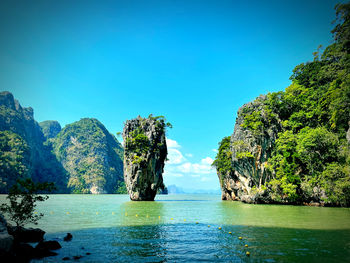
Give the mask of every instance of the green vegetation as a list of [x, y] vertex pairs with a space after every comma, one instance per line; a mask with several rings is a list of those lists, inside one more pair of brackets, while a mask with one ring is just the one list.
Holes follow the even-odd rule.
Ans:
[[314, 61], [299, 65], [294, 69], [291, 78], [292, 84], [283, 92], [269, 94], [265, 107], [279, 116], [283, 125], [283, 131], [278, 135], [273, 156], [269, 160], [270, 167], [275, 174], [274, 179], [268, 183], [277, 201], [283, 199], [293, 202], [299, 202], [310, 199], [314, 193], [310, 189], [317, 187], [326, 194], [320, 197], [326, 202], [337, 205], [350, 206], [350, 194], [349, 190], [350, 180], [349, 144], [346, 140], [346, 132], [349, 128], [350, 112], [350, 65], [349, 42], [347, 37], [350, 33], [350, 4], [337, 5], [337, 14], [340, 22], [333, 31], [335, 42], [326, 48], [322, 54], [315, 53]]
[[110, 193], [114, 193], [118, 184], [123, 180], [123, 166], [122, 161], [123, 151], [122, 147], [115, 137], [109, 133], [106, 129], [98, 120], [94, 119], [84, 118], [77, 122], [67, 125], [57, 136], [52, 142], [53, 146], [53, 150], [58, 159], [63, 165], [70, 175], [68, 182], [68, 187], [72, 193], [82, 194], [94, 192], [100, 193], [105, 192]]
[[232, 153], [230, 150], [230, 136], [228, 136], [223, 138], [219, 144], [219, 147], [218, 152], [214, 161], [212, 164], [217, 170], [221, 185], [223, 185], [223, 180], [225, 175], [233, 173], [232, 162]]
[[[321, 49], [314, 53], [314, 60], [296, 66], [291, 77], [292, 83], [285, 91], [270, 93], [262, 101], [260, 96], [261, 108], [245, 107], [242, 112], [243, 123], [241, 127], [249, 131], [257, 138], [257, 142], [263, 143], [259, 138], [270, 138], [271, 128], [279, 132], [273, 146], [273, 151], [267, 162], [267, 166], [270, 174], [269, 179], [263, 186], [268, 190], [272, 201], [298, 203], [319, 199], [330, 205], [350, 206], [350, 156], [349, 143], [346, 138], [346, 133], [349, 129], [350, 111], [350, 3], [336, 5], [337, 24], [332, 32], [334, 36], [334, 43], [327, 47], [321, 53]], [[230, 163], [226, 153], [229, 148], [229, 140], [227, 136], [220, 144], [219, 152], [214, 163], [220, 174], [230, 169], [228, 165]], [[237, 150], [235, 154], [236, 159], [249, 158], [254, 158], [253, 154], [247, 150]], [[232, 148], [236, 150], [245, 147], [238, 147], [243, 142], [233, 142]]]
[[115, 193], [118, 194], [128, 194], [126, 186], [124, 181], [121, 181], [117, 184]]
[[147, 124], [147, 120], [153, 120], [155, 123], [155, 129], [162, 132], [167, 128], [172, 128], [172, 125], [168, 122], [166, 122], [165, 116], [158, 116], [154, 117], [151, 113], [147, 118], [138, 117], [139, 123], [139, 127], [137, 127], [132, 131], [128, 135], [125, 139], [124, 144], [124, 148], [125, 152], [128, 156], [130, 155], [133, 164], [139, 164], [145, 161], [146, 154], [150, 151], [156, 153], [163, 147], [162, 143], [157, 143], [157, 142], [153, 145], [145, 133], [144, 129]]
[[148, 138], [145, 134], [143, 130], [141, 128], [137, 128], [130, 133], [130, 136], [125, 139], [125, 151], [134, 153], [133, 157], [135, 161], [143, 155], [141, 154], [146, 154], [149, 150], [151, 146]]
[[0, 211], [8, 215], [10, 221], [16, 224], [16, 226], [23, 226], [29, 223], [37, 224], [37, 221], [44, 215], [41, 213], [36, 213], [35, 210], [36, 206], [36, 202], [40, 202], [44, 201], [48, 199], [47, 195], [37, 194], [39, 193], [52, 191], [54, 187], [53, 183], [34, 183], [31, 179], [26, 179], [22, 180], [18, 180], [16, 184], [11, 187], [8, 196], [6, 197], [9, 201], [9, 204], [5, 203], [0, 206]]
[[28, 174], [29, 150], [28, 146], [24, 140], [18, 135], [10, 131], [0, 131], [0, 174], [2, 175], [0, 179], [0, 193], [7, 193], [10, 187], [16, 182], [16, 178], [25, 178]]
[[61, 131], [61, 127], [60, 124], [56, 121], [44, 121], [39, 123], [41, 129], [45, 138], [50, 139], [56, 137], [59, 132]]

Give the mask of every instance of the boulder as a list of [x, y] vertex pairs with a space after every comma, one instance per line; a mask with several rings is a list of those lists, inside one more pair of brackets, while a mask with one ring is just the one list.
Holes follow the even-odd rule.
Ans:
[[39, 242], [35, 248], [36, 249], [41, 249], [56, 250], [61, 248], [61, 244], [60, 246], [59, 242], [55, 241], [42, 241], [40, 242]]
[[16, 242], [39, 242], [43, 240], [43, 237], [45, 233], [46, 232], [38, 228], [26, 228], [19, 226], [12, 226], [8, 225], [7, 229], [9, 234], [13, 236]]
[[164, 170], [164, 165], [167, 155], [167, 149], [165, 133], [166, 125], [163, 118], [159, 119], [151, 116], [147, 118], [143, 118], [139, 116], [135, 119], [126, 121], [123, 131], [124, 149], [124, 180], [131, 200], [136, 201], [153, 201], [159, 188], [164, 188], [163, 179], [162, 175]]
[[71, 233], [66, 233], [68, 234], [64, 237], [64, 241], [69, 242], [67, 241], [71, 241], [73, 237]]
[[0, 213], [0, 254], [8, 253], [11, 250], [13, 243], [14, 238], [8, 233], [7, 227], [7, 223], [3, 216]]
[[14, 245], [14, 249], [13, 251], [17, 261], [20, 262], [24, 262], [28, 261], [33, 258], [35, 258], [37, 254], [34, 248], [30, 245], [26, 243], [23, 243], [19, 242], [21, 243], [17, 243]]

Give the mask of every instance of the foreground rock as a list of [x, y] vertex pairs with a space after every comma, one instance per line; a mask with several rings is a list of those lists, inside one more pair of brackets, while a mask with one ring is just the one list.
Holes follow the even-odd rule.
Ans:
[[3, 216], [0, 213], [0, 256], [5, 254], [9, 253], [12, 247], [14, 238], [8, 233], [7, 227], [7, 223]]
[[147, 201], [153, 201], [159, 187], [160, 188], [164, 188], [162, 173], [164, 169], [164, 165], [167, 155], [167, 148], [165, 134], [166, 125], [163, 118], [156, 118], [151, 116], [147, 118], [143, 118], [139, 116], [135, 119], [126, 121], [123, 132], [123, 138], [125, 147], [124, 152], [124, 178], [127, 189], [130, 196], [131, 200], [138, 201], [146, 200]]
[[42, 241], [40, 242], [39, 242], [35, 248], [37, 249], [48, 250], [56, 250], [61, 248], [61, 244], [60, 246], [59, 242], [55, 241]]
[[71, 233], [66, 233], [68, 234], [64, 237], [64, 241], [69, 242], [67, 241], [71, 241], [73, 237]]
[[42, 230], [38, 228], [26, 228], [22, 227], [12, 226], [9, 225], [7, 228], [9, 234], [13, 236], [17, 243], [18, 242], [39, 242], [43, 240], [44, 238], [45, 231]]

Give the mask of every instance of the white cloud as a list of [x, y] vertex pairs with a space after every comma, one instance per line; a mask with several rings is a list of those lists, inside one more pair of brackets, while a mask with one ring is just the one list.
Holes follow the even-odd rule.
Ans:
[[212, 149], [213, 152], [218, 153], [218, 150], [216, 149]]
[[203, 182], [210, 181], [213, 179], [209, 177], [202, 177], [200, 180]]
[[168, 158], [167, 164], [180, 164], [184, 162], [186, 160], [180, 151], [176, 149], [170, 148], [168, 150], [168, 154], [167, 158]]
[[167, 171], [166, 172], [165, 170], [164, 175], [168, 177], [168, 176], [173, 177], [182, 177], [185, 175], [178, 173], [174, 173]]
[[202, 165], [203, 164], [207, 164], [211, 165], [212, 164], [214, 160], [212, 159], [213, 158], [207, 157], [201, 160]]
[[172, 140], [168, 138], [166, 138], [166, 142], [168, 149], [174, 148], [177, 149], [182, 147], [174, 140]]
[[165, 181], [171, 182], [176, 184], [180, 183], [184, 184], [183, 187], [192, 187], [191, 183], [197, 186], [201, 183], [211, 184], [213, 182], [217, 179], [215, 171], [211, 166], [211, 165], [214, 160], [209, 156], [202, 159], [196, 162], [191, 159], [186, 159], [194, 156], [190, 153], [183, 154], [181, 150], [181, 145], [177, 141], [173, 140], [167, 138], [168, 154], [168, 160], [165, 165], [164, 174]]

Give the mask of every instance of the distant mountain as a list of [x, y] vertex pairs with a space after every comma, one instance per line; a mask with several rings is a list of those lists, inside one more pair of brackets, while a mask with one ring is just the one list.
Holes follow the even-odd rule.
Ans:
[[58, 159], [69, 174], [68, 187], [74, 193], [114, 193], [117, 189], [118, 184], [124, 181], [123, 174], [123, 148], [116, 138], [108, 132], [101, 122], [96, 119], [86, 118], [81, 119], [81, 120], [68, 125], [63, 128], [52, 141], [54, 152]]
[[47, 121], [40, 122], [39, 124], [43, 133], [43, 134], [47, 140], [48, 139], [55, 138], [61, 130], [61, 127], [58, 121], [51, 120], [47, 120]]
[[65, 171], [51, 151], [50, 145], [45, 144], [46, 140], [38, 123], [33, 119], [33, 108], [23, 108], [10, 92], [0, 92], [0, 193], [6, 193], [11, 185], [15, 182], [17, 178], [31, 177], [35, 181], [50, 181], [55, 183], [59, 192], [67, 192], [67, 184]]
[[168, 193], [169, 194], [181, 194], [185, 193], [182, 188], [180, 188], [175, 185], [169, 185], [168, 187], [167, 185]]
[[55, 183], [58, 193], [115, 193], [118, 188], [121, 193], [124, 185], [123, 172], [123, 148], [116, 138], [108, 132], [101, 122], [95, 119], [84, 118], [61, 129], [60, 124], [56, 121], [44, 121], [39, 124], [33, 119], [33, 108], [23, 108], [10, 92], [0, 92], [0, 193], [7, 193], [10, 187], [15, 183], [17, 178], [29, 177], [38, 182], [46, 181]]
[[169, 185], [168, 187], [167, 185], [168, 193], [169, 194], [221, 194], [221, 190], [219, 189], [184, 189], [175, 185]]

